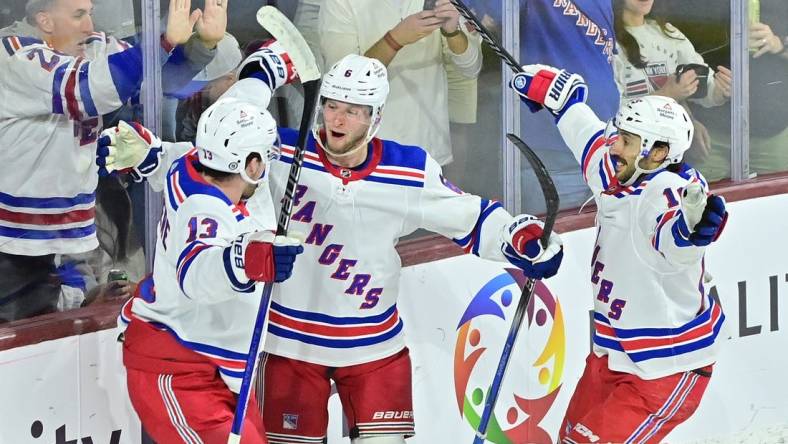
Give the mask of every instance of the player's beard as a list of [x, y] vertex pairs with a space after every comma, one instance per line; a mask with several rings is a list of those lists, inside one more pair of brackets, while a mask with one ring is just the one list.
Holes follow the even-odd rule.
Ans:
[[328, 143], [328, 154], [341, 155], [346, 153], [356, 148], [361, 144], [363, 144], [366, 137], [366, 132], [362, 134], [337, 147], [330, 143]]
[[259, 185], [252, 185], [247, 183], [242, 194], [242, 198], [243, 200], [247, 200], [251, 198], [256, 191]]

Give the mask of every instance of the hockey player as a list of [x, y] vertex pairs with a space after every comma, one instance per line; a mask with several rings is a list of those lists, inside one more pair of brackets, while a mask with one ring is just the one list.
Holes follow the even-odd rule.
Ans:
[[[123, 355], [130, 399], [145, 429], [159, 443], [184, 442], [225, 443], [230, 430], [235, 404], [234, 394], [239, 391], [262, 290], [258, 282], [283, 281], [290, 276], [296, 255], [304, 251], [298, 239], [287, 237], [275, 237], [272, 231], [250, 231], [249, 214], [242, 201], [251, 197], [263, 179], [268, 162], [278, 154], [276, 125], [269, 113], [248, 103], [227, 97], [205, 110], [198, 124], [197, 147], [175, 161], [166, 172], [165, 210], [160, 221], [152, 276], [141, 283], [134, 298], [124, 306], [121, 318], [127, 324]], [[101, 145], [157, 147], [161, 144], [145, 128], [120, 125], [117, 129], [110, 129]], [[263, 425], [255, 402], [251, 400], [243, 430], [243, 443], [265, 443]], [[259, 191], [261, 200], [271, 202], [264, 184]], [[114, 155], [108, 159], [113, 166], [120, 160]], [[179, 152], [170, 146], [169, 154]]]
[[[401, 263], [394, 246], [399, 238], [423, 227], [451, 238], [466, 251], [489, 259], [511, 262], [533, 278], [548, 278], [556, 273], [563, 256], [560, 238], [554, 233], [546, 249], [538, 243], [543, 224], [528, 214], [512, 218], [499, 203], [464, 193], [442, 176], [440, 166], [423, 149], [374, 138], [388, 92], [387, 69], [377, 60], [351, 54], [342, 59], [324, 76], [314, 130], [308, 141], [300, 183], [295, 194], [291, 228], [307, 233], [303, 255], [291, 279], [275, 287], [271, 306], [260, 389], [264, 399], [263, 416], [269, 441], [279, 443], [324, 443], [328, 423], [327, 406], [332, 379], [339, 391], [354, 444], [401, 443], [414, 433], [410, 358], [402, 336], [403, 324], [396, 307]], [[239, 80], [222, 96], [253, 100], [260, 109], [266, 107], [275, 89], [297, 78], [282, 48], [276, 42], [255, 52], [240, 65]], [[271, 164], [270, 184], [274, 202], [279, 202], [287, 180], [298, 132], [281, 127], [282, 156]], [[133, 163], [112, 166], [124, 169]]]
[[[4, 306], [0, 306], [0, 318], [12, 319], [54, 310], [58, 294], [39, 295], [34, 289], [47, 283], [29, 282], [30, 276], [39, 276], [41, 269], [54, 268], [54, 255], [83, 253], [98, 248], [95, 223], [95, 192], [98, 180], [97, 169], [93, 162], [97, 138], [102, 126], [102, 115], [117, 109], [138, 92], [142, 79], [142, 54], [140, 49], [101, 33], [94, 32], [91, 16], [91, 0], [29, 0], [27, 4], [28, 18], [14, 29], [25, 34], [0, 37], [0, 200], [0, 271], [5, 277], [0, 280], [0, 294], [7, 295], [27, 287], [19, 312], [7, 314]], [[204, 14], [197, 10], [190, 14], [189, 1], [170, 1], [167, 31], [162, 40], [168, 47], [188, 42], [196, 23], [195, 43], [176, 49], [168, 63], [192, 62], [192, 55], [200, 53], [203, 67], [213, 56], [211, 48], [223, 37], [226, 24], [226, 6], [217, 5], [215, 0], [207, 0]], [[193, 49], [201, 46], [206, 54]]]
[[543, 65], [526, 65], [523, 73], [515, 75], [511, 84], [533, 111], [543, 106], [555, 115], [559, 131], [580, 164], [582, 173], [593, 193], [597, 204], [597, 237], [593, 253], [591, 280], [594, 298], [593, 352], [587, 358], [585, 371], [570, 402], [560, 433], [563, 443], [592, 442], [658, 442], [694, 413], [708, 384], [717, 352], [717, 336], [724, 320], [721, 306], [707, 293], [704, 263], [705, 248], [719, 237], [728, 218], [723, 198], [709, 194], [707, 184], [701, 174], [681, 161], [692, 140], [693, 125], [686, 111], [674, 99], [652, 95], [626, 102], [606, 127], [585, 103], [586, 87], [581, 76]]
[[[278, 443], [324, 443], [328, 424], [327, 407], [332, 379], [337, 387], [354, 444], [401, 443], [414, 433], [410, 359], [402, 334], [403, 323], [396, 308], [401, 263], [395, 247], [399, 238], [423, 228], [451, 238], [468, 253], [518, 266], [529, 276], [546, 279], [556, 273], [563, 255], [560, 239], [553, 233], [545, 250], [538, 243], [543, 224], [530, 215], [510, 216], [499, 203], [460, 191], [443, 176], [439, 165], [421, 148], [375, 138], [389, 89], [386, 69], [378, 60], [352, 54], [339, 61], [324, 75], [312, 135], [308, 141], [300, 182], [296, 192], [291, 228], [307, 233], [305, 251], [291, 280], [275, 287], [271, 309], [261, 390], [264, 396], [263, 415], [269, 440]], [[296, 78], [286, 62], [288, 57], [274, 44], [251, 55], [240, 67], [241, 80], [226, 93], [231, 96], [254, 97], [260, 107], [266, 106], [274, 89]], [[272, 164], [270, 182], [274, 202], [278, 202], [284, 190], [297, 136], [294, 130], [280, 129], [283, 156]]]

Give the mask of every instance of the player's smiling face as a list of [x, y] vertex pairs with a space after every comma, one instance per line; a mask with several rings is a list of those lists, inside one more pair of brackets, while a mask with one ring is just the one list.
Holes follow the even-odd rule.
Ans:
[[641, 148], [641, 138], [637, 135], [621, 130], [619, 130], [619, 134], [610, 149], [610, 153], [615, 166], [615, 175], [619, 181], [624, 182], [631, 178], [635, 171], [636, 167], [636, 161]]
[[93, 9], [91, 0], [55, 0], [48, 9], [36, 14], [37, 25], [44, 35], [46, 41], [56, 50], [72, 56], [84, 56], [85, 52], [84, 42], [94, 31], [91, 14]]
[[346, 153], [365, 141], [371, 119], [371, 110], [369, 106], [352, 104], [331, 99], [327, 99], [323, 105], [323, 117], [326, 135], [326, 144], [331, 151], [338, 154]]

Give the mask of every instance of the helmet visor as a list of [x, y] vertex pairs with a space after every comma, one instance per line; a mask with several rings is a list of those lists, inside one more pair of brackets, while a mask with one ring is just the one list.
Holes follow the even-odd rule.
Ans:
[[616, 126], [614, 117], [607, 121], [603, 136], [605, 145], [612, 146], [620, 136], [620, 132], [618, 127]]

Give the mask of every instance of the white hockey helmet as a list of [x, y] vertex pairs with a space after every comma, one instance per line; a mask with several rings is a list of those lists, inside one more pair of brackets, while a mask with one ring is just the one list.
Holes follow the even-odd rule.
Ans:
[[641, 153], [639, 159], [646, 156], [653, 147], [655, 142], [663, 142], [669, 144], [669, 150], [666, 160], [668, 164], [681, 162], [684, 154], [690, 147], [692, 142], [694, 126], [685, 108], [672, 98], [658, 95], [650, 95], [628, 101], [622, 104], [612, 122], [619, 129], [637, 135], [641, 138]]
[[[316, 140], [326, 149], [321, 140], [320, 133], [324, 126], [322, 110], [325, 99], [331, 99], [358, 105], [365, 105], [371, 108], [371, 116], [370, 125], [364, 142], [358, 148], [365, 146], [376, 134], [380, 126], [382, 112], [389, 92], [389, 86], [386, 67], [379, 60], [356, 54], [348, 54], [336, 63], [323, 77], [320, 91], [319, 104], [317, 108], [312, 130]], [[349, 152], [342, 155], [352, 154]]]
[[247, 176], [245, 168], [247, 156], [254, 153], [259, 154], [263, 162], [267, 165], [269, 161], [278, 157], [279, 153], [278, 135], [275, 121], [268, 111], [252, 104], [233, 98], [221, 98], [203, 112], [197, 126], [196, 144], [200, 163], [207, 168], [228, 173], [240, 174], [245, 181], [254, 185], [259, 183], [263, 178], [253, 179]]

